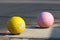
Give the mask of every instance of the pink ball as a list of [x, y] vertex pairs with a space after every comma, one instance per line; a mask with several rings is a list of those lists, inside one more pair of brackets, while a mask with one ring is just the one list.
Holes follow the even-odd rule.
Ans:
[[45, 28], [46, 27], [47, 28], [53, 25], [54, 21], [54, 19], [53, 15], [49, 12], [42, 12], [38, 15], [37, 20], [37, 22], [39, 26], [43, 28], [44, 27]]

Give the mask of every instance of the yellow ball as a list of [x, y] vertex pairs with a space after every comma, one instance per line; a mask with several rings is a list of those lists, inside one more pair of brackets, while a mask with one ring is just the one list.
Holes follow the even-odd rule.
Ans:
[[13, 34], [19, 34], [23, 32], [24, 32], [24, 31], [26, 28], [26, 24], [24, 20], [22, 20], [24, 19], [18, 16], [14, 16], [8, 20], [7, 25], [8, 30]]

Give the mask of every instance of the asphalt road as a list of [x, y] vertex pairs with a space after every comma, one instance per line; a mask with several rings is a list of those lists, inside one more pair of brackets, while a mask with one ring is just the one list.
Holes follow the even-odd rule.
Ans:
[[5, 16], [10, 17], [15, 15], [27, 17], [37, 17], [41, 12], [46, 11], [51, 12], [55, 19], [56, 18], [60, 18], [60, 4], [47, 4], [35, 3], [0, 3], [0, 16]]

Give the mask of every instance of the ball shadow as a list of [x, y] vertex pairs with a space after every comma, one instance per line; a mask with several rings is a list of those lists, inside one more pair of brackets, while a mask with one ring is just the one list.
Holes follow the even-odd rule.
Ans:
[[33, 26], [32, 25], [25, 27], [28, 29], [48, 29], [50, 27], [42, 27], [34, 25]]
[[1, 36], [10, 35], [19, 35], [19, 33], [15, 34], [7, 33], [0, 33]]

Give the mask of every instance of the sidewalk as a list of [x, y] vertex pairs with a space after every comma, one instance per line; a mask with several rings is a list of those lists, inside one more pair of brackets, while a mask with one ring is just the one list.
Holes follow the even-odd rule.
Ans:
[[[0, 37], [4, 37], [3, 38], [5, 37], [9, 39], [9, 38], [13, 38], [14, 40], [14, 38], [21, 39], [19, 38], [26, 39], [32, 39], [30, 38], [35, 39], [35, 38], [38, 39], [42, 39], [40, 38], [44, 39], [53, 38], [59, 39], [60, 37], [60, 19], [55, 19], [55, 24], [51, 27], [47, 29], [35, 28], [37, 25], [37, 23], [36, 18], [30, 18], [32, 19], [25, 18], [27, 25], [27, 29], [25, 30], [26, 31], [19, 35], [9, 35], [9, 34], [8, 29], [7, 31], [6, 23], [8, 19], [9, 18], [0, 18], [0, 21], [1, 25], [0, 26]], [[5, 34], [1, 34], [2, 33], [4, 33], [7, 32], [8, 34], [4, 35]]]

